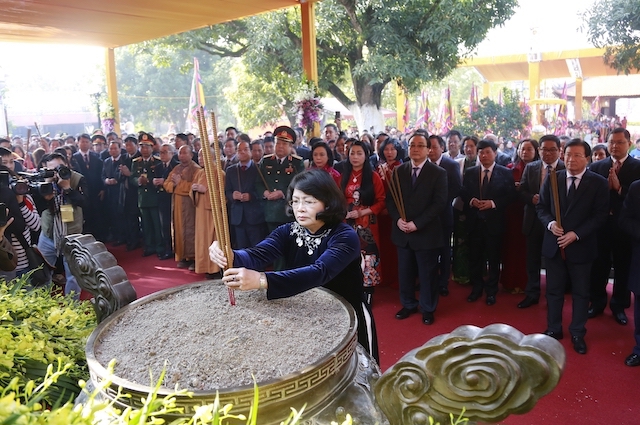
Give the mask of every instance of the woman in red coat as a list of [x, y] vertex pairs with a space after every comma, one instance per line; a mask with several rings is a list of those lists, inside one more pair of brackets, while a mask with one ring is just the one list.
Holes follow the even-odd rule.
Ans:
[[365, 142], [354, 140], [348, 151], [348, 160], [345, 164], [341, 184], [341, 188], [345, 196], [349, 207], [345, 222], [355, 229], [361, 240], [361, 251], [365, 264], [364, 271], [364, 284], [367, 303], [370, 304], [374, 286], [380, 284], [380, 276], [378, 268], [379, 262], [379, 237], [377, 217], [385, 207], [385, 189], [379, 175], [373, 170], [369, 161], [370, 152]]

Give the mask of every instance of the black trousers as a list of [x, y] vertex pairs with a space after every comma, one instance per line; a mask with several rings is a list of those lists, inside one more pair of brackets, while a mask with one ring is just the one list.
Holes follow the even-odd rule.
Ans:
[[[483, 220], [478, 220], [475, 227], [469, 233], [468, 240], [470, 255], [469, 267], [470, 275], [470, 280], [472, 284], [472, 294], [479, 296], [484, 292], [489, 296], [495, 296], [498, 291], [498, 284], [500, 276], [500, 271], [502, 240], [502, 234], [489, 234], [486, 225]], [[483, 277], [488, 264], [488, 277], [485, 283]]]
[[632, 248], [631, 240], [618, 226], [613, 215], [609, 216], [608, 223], [598, 232], [598, 258], [593, 262], [590, 280], [590, 301], [594, 310], [601, 311], [606, 307], [608, 298], [606, 288], [612, 265], [614, 269], [614, 284], [610, 307], [614, 314], [630, 307], [630, 292], [628, 288], [628, 279]]
[[561, 259], [560, 249], [553, 258], [545, 258], [546, 270], [546, 295], [548, 307], [547, 322], [547, 329], [554, 332], [562, 332], [562, 312], [564, 303], [565, 287], [570, 278], [572, 285], [572, 320], [569, 326], [570, 335], [583, 337], [586, 333], [586, 323], [588, 318], [589, 300], [589, 277], [591, 273], [592, 263], [576, 263]]

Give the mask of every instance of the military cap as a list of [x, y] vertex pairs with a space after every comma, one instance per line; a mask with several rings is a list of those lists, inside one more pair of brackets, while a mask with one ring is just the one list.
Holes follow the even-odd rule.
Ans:
[[275, 141], [282, 141], [293, 144], [296, 140], [296, 134], [292, 128], [287, 126], [279, 126], [274, 130], [273, 134]]
[[13, 154], [14, 153], [10, 150], [4, 147], [0, 147], [0, 156], [8, 156]]
[[138, 140], [140, 145], [143, 145], [154, 146], [154, 139], [148, 133], [142, 132], [139, 135]]

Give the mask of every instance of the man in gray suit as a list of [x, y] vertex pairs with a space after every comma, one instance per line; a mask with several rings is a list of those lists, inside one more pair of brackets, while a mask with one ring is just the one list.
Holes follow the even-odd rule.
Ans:
[[564, 163], [560, 160], [560, 141], [557, 136], [551, 134], [542, 136], [539, 142], [540, 160], [529, 163], [524, 169], [520, 184], [519, 195], [521, 199], [525, 204], [522, 231], [526, 238], [526, 253], [527, 257], [526, 264], [528, 280], [525, 290], [525, 298], [516, 306], [520, 308], [527, 308], [538, 303], [540, 295], [540, 279], [542, 243], [545, 230], [537, 216], [535, 208], [539, 201], [539, 194], [542, 184], [550, 172], [565, 169]]

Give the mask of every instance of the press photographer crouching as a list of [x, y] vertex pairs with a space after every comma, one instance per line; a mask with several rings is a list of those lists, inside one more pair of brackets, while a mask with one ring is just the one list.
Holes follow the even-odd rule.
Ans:
[[[55, 152], [44, 156], [42, 162], [46, 169], [40, 173], [45, 175], [44, 181], [52, 183], [52, 193], [41, 195], [47, 202], [47, 207], [42, 211], [41, 224], [42, 229], [38, 243], [38, 248], [49, 264], [55, 264], [58, 257], [62, 255], [64, 244], [64, 239], [66, 235], [82, 233], [83, 225], [83, 217], [82, 208], [87, 204], [87, 184], [85, 178], [80, 174], [70, 169], [65, 156]], [[79, 298], [81, 288], [72, 274], [65, 259], [63, 258], [64, 267], [66, 279], [65, 294], [73, 293], [74, 298]]]
[[[15, 171], [15, 164], [12, 152], [4, 147], [0, 147], [0, 158], [2, 166], [0, 166], [0, 186], [2, 186], [2, 198], [0, 206], [0, 225], [4, 225], [13, 216], [13, 220], [5, 234], [11, 245], [17, 261], [15, 269], [1, 272], [0, 273], [7, 281], [21, 276], [30, 270], [29, 261], [26, 251], [32, 244], [32, 235], [37, 233], [40, 229], [40, 217], [35, 207], [34, 201], [28, 193], [29, 187], [24, 187], [15, 183], [20, 181]], [[8, 211], [8, 215], [4, 215], [4, 211]]]

